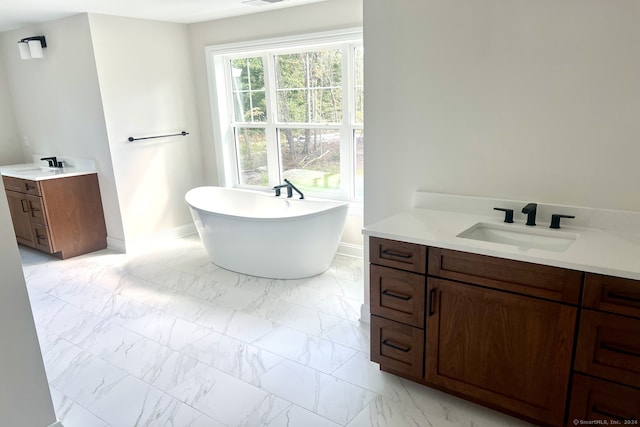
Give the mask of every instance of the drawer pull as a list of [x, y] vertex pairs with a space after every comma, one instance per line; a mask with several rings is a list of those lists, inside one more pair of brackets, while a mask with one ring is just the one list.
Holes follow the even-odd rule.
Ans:
[[610, 298], [623, 300], [627, 301], [636, 302], [640, 303], [640, 298], [624, 295], [609, 291], [608, 293], [607, 291], [607, 296]]
[[410, 253], [400, 252], [388, 249], [386, 249], [382, 251], [383, 256], [384, 255], [406, 259], [409, 259], [413, 257], [413, 254]]
[[429, 316], [432, 316], [435, 312], [435, 305], [434, 301], [435, 297], [435, 293], [436, 289], [434, 288], [432, 288], [429, 293], [429, 302], [428, 306], [429, 308], [428, 312]]
[[36, 237], [39, 243], [42, 240], [46, 240], [46, 236], [44, 235], [42, 235], [36, 234]]
[[613, 345], [606, 343], [600, 343], [600, 348], [604, 350], [610, 351], [627, 355], [634, 357], [640, 358], [640, 353], [632, 351], [617, 347]]
[[21, 203], [23, 212], [29, 212], [28, 205], [25, 205], [26, 200], [25, 199], [21, 199]]
[[629, 418], [622, 416], [616, 415], [604, 410], [602, 410], [596, 406], [592, 404], [591, 410], [594, 414], [595, 413], [614, 419], [622, 421], [630, 419], [630, 416]]
[[409, 301], [412, 297], [413, 296], [409, 296], [396, 293], [388, 290], [385, 290], [381, 293], [384, 295], [395, 298], [405, 301]]
[[385, 340], [382, 341], [382, 344], [392, 348], [406, 353], [407, 351], [408, 353], [411, 349], [411, 347], [402, 346], [392, 343], [385, 339]]
[[25, 183], [25, 189], [28, 190], [33, 190], [37, 187], [31, 185], [27, 183]]
[[39, 212], [42, 210], [38, 208], [33, 207], [31, 208], [33, 212]]

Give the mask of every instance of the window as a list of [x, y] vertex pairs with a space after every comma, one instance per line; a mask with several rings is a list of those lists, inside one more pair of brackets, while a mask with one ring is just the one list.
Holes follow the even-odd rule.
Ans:
[[351, 30], [338, 33], [303, 36], [299, 38], [270, 40], [254, 44], [244, 44], [208, 48], [209, 71], [214, 113], [214, 125], [217, 131], [218, 164], [224, 184], [248, 188], [270, 188], [283, 182], [286, 177], [305, 193], [313, 196], [351, 200], [362, 200], [364, 135], [363, 126], [363, 58], [362, 35], [361, 30]]

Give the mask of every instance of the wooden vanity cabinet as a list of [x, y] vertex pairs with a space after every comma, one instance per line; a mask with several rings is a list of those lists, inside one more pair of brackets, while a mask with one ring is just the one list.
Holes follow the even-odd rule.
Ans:
[[[381, 369], [543, 425], [562, 425], [564, 421], [571, 368], [578, 309], [584, 273], [558, 268], [412, 244], [402, 247], [393, 241], [371, 237], [370, 241], [371, 303], [371, 358], [380, 364]], [[384, 250], [410, 261], [411, 266], [403, 267], [393, 259], [393, 268], [380, 254]], [[427, 270], [414, 270], [423, 260], [427, 262]], [[422, 365], [417, 367], [420, 356]]]
[[38, 181], [3, 176], [3, 181], [16, 236], [18, 243], [56, 256], [63, 259], [106, 248], [106, 230], [100, 193], [96, 174], [55, 178]]

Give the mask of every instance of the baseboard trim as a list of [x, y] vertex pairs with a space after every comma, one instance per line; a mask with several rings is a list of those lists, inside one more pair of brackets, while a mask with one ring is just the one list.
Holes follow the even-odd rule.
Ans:
[[193, 223], [177, 227], [157, 233], [135, 239], [131, 239], [123, 240], [107, 236], [107, 247], [112, 250], [122, 253], [127, 253], [138, 252], [147, 248], [151, 245], [161, 241], [185, 237], [196, 234], [197, 231]]
[[121, 239], [111, 238], [113, 237], [107, 237], [107, 248], [115, 251], [120, 253], [124, 253], [126, 252], [126, 248], [125, 241]]
[[361, 259], [363, 258], [363, 246], [348, 243], [344, 243], [340, 242], [338, 246], [337, 253], [341, 255], [348, 256]]
[[360, 313], [361, 311], [360, 321], [364, 323], [370, 323], [370, 315], [371, 317], [370, 310], [370, 306], [366, 304], [362, 304], [361, 306]]
[[125, 241], [126, 253], [133, 253], [146, 250], [151, 246], [153, 246], [160, 242], [185, 237], [196, 234], [197, 232], [195, 225], [192, 223], [172, 228], [161, 232], [135, 239]]

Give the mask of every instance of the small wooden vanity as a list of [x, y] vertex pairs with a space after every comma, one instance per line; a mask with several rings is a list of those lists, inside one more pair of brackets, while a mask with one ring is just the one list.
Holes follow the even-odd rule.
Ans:
[[610, 423], [640, 420], [640, 281], [601, 275], [574, 270], [369, 236], [371, 335], [371, 359], [386, 371], [542, 425], [575, 425], [575, 420], [606, 420]]
[[106, 230], [102, 205], [96, 173], [71, 176], [64, 176], [41, 180], [32, 180], [8, 176], [2, 176], [17, 241], [21, 244], [53, 255], [63, 259], [106, 248]]

